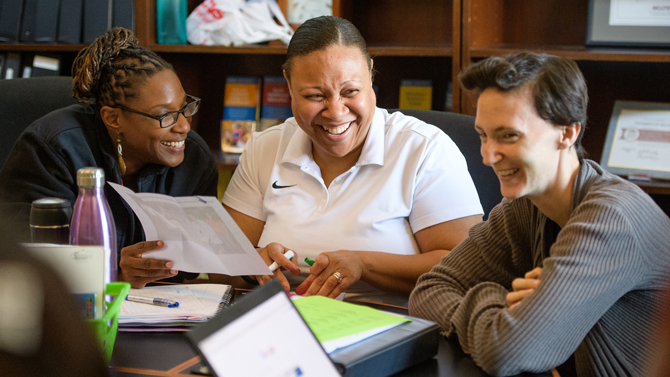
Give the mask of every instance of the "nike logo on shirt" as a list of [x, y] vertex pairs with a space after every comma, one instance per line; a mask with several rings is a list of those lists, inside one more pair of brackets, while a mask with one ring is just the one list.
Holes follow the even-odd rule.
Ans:
[[282, 186], [284, 185], [278, 185], [277, 182], [279, 181], [274, 181], [272, 185], [272, 188], [277, 189], [289, 188], [290, 187], [296, 186], [296, 184], [292, 185]]

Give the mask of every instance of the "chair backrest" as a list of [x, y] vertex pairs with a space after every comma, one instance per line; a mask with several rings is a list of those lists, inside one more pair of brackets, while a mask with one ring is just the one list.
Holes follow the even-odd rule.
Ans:
[[480, 149], [480, 140], [478, 135], [474, 128], [474, 117], [456, 113], [426, 110], [404, 109], [392, 109], [388, 112], [400, 111], [404, 114], [417, 118], [427, 123], [437, 126], [451, 138], [458, 147], [465, 158], [467, 163], [469, 172], [477, 189], [482, 206], [484, 210], [484, 219], [487, 219], [490, 210], [502, 200], [502, 195], [500, 189], [499, 181], [493, 169], [483, 164]]
[[11, 79], [11, 80], [4, 79], [0, 80], [0, 128], [4, 136], [0, 139], [0, 166], [4, 165], [6, 159], [15, 142], [26, 127], [36, 120], [54, 110], [76, 103], [72, 95], [72, 78], [63, 76], [44, 77]]

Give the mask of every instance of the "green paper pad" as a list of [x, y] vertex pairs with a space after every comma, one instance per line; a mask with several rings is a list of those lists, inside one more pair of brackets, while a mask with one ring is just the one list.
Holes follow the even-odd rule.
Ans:
[[368, 307], [340, 301], [321, 296], [311, 296], [293, 300], [294, 304], [320, 343], [361, 333], [382, 327], [409, 322], [411, 321], [406, 318], [386, 313], [382, 311]]

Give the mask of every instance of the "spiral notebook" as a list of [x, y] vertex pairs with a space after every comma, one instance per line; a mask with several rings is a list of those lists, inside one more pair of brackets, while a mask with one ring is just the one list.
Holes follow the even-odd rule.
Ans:
[[223, 308], [229, 305], [234, 293], [234, 289], [231, 285], [215, 284], [186, 284], [184, 285], [166, 285], [146, 287], [139, 289], [131, 289], [129, 295], [168, 299], [179, 302], [179, 306], [173, 308], [128, 301], [123, 302], [119, 319], [119, 326], [121, 331], [187, 331], [190, 326], [206, 321], [214, 316]]

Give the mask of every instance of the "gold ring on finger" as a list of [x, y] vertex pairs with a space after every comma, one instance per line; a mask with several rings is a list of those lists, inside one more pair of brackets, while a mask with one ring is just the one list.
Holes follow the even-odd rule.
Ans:
[[341, 283], [343, 279], [342, 275], [340, 274], [342, 273], [335, 271], [337, 272], [334, 272], [331, 276], [335, 277], [338, 281], [338, 283]]

